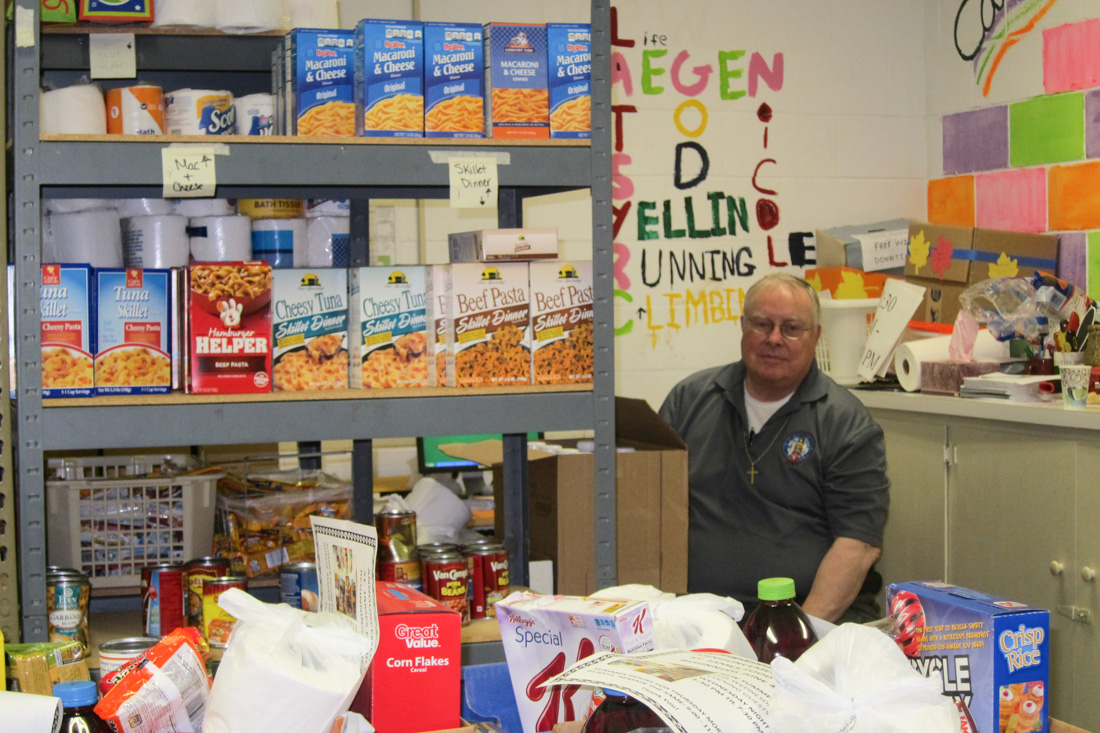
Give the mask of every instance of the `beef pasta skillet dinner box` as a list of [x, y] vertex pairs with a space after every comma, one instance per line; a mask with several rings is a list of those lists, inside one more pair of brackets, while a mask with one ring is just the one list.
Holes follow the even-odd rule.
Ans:
[[942, 679], [944, 694], [966, 705], [972, 715], [976, 730], [997, 733], [1048, 732], [1048, 708], [1046, 704], [1050, 668], [1049, 611], [941, 582], [907, 582], [888, 586], [886, 597], [891, 616], [898, 621], [900, 634], [898, 640], [914, 668], [928, 677]]
[[265, 393], [271, 391], [271, 313], [272, 269], [265, 261], [206, 263], [192, 264], [189, 275], [189, 377], [190, 392], [198, 394], [228, 394]]
[[94, 375], [93, 356], [96, 350], [95, 319], [95, 287], [91, 266], [79, 264], [42, 264], [42, 285], [40, 293], [42, 396], [47, 398], [92, 396], [94, 391]]
[[102, 269], [95, 272], [97, 296], [97, 352], [95, 364], [97, 394], [145, 394], [168, 393], [172, 391], [172, 291], [173, 275], [171, 270], [128, 268], [124, 269]]
[[352, 269], [350, 286], [349, 327], [351, 342], [351, 386], [357, 388], [399, 388], [420, 387], [428, 385], [428, 334], [425, 278], [427, 273], [426, 266], [404, 266], [400, 267], [369, 267]]
[[593, 289], [591, 261], [540, 261], [530, 263], [530, 268], [533, 380], [535, 384], [571, 384], [592, 382], [593, 376]]
[[429, 386], [447, 386], [447, 363], [449, 347], [447, 340], [448, 307], [451, 297], [451, 277], [449, 265], [434, 265], [429, 267], [429, 274], [426, 279], [426, 304], [427, 308], [426, 321], [428, 325], [429, 347], [427, 352], [429, 356], [428, 382]]
[[479, 263], [457, 263], [451, 265], [451, 299], [448, 305], [448, 323], [446, 341], [449, 346], [447, 376], [448, 386], [467, 387], [490, 387], [530, 384], [530, 324], [528, 264], [519, 262], [501, 262], [490, 265]]
[[344, 389], [348, 386], [347, 326], [348, 322], [347, 272], [344, 268], [304, 269], [273, 269], [272, 321], [273, 365], [273, 387], [275, 391], [318, 390]]

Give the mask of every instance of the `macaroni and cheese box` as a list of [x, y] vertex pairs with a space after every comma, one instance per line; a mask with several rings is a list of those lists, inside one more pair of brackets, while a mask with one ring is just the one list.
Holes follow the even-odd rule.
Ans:
[[556, 228], [519, 228], [480, 230], [469, 232], [452, 233], [448, 235], [450, 262], [487, 262], [505, 260], [524, 260], [553, 259], [558, 257], [558, 241]]
[[899, 628], [898, 641], [914, 668], [926, 676], [942, 679], [944, 694], [966, 705], [973, 717], [976, 730], [1004, 733], [1011, 731], [1048, 731], [1049, 629], [1049, 612], [1021, 603], [940, 582], [907, 582], [888, 586], [886, 597], [888, 607]]
[[534, 139], [549, 137], [547, 26], [540, 24], [519, 24], [489, 23], [484, 26], [486, 97], [486, 126], [492, 137]]
[[188, 323], [189, 339], [189, 392], [197, 394], [231, 394], [262, 393], [271, 392], [271, 315], [272, 269], [265, 261], [192, 264], [189, 273]]
[[447, 386], [447, 364], [449, 345], [447, 339], [448, 305], [451, 297], [451, 277], [449, 265], [430, 265], [430, 273], [426, 280], [427, 291], [426, 299], [429, 346], [428, 353], [431, 358], [428, 373], [428, 386]]
[[485, 123], [483, 99], [484, 74], [482, 28], [480, 24], [445, 23], [427, 22], [424, 27], [425, 69], [425, 137], [481, 138], [485, 136]]
[[173, 280], [172, 270], [129, 268], [125, 269], [101, 269], [95, 271], [97, 299], [97, 351], [95, 361], [96, 394], [164, 394], [172, 391], [173, 338], [172, 334]]
[[593, 382], [593, 286], [591, 261], [540, 261], [530, 263], [532, 363], [533, 383], [538, 384], [571, 384]]
[[348, 309], [347, 270], [340, 268], [319, 269], [276, 269], [272, 271], [273, 283], [272, 305], [273, 389], [277, 391], [342, 389], [348, 387]]
[[94, 355], [96, 351], [95, 314], [95, 286], [91, 266], [79, 264], [42, 264], [42, 285], [40, 298], [42, 390], [43, 398], [76, 397], [91, 397], [94, 392]]
[[350, 376], [352, 388], [401, 388], [426, 386], [428, 382], [428, 334], [426, 296], [426, 266], [405, 266], [401, 267], [364, 267], [351, 270], [349, 321], [351, 348]]
[[355, 122], [357, 135], [385, 137], [424, 137], [424, 105], [423, 24], [419, 22], [364, 19], [359, 22], [355, 31]]
[[298, 28], [288, 33], [283, 44], [286, 51], [284, 73], [287, 84], [286, 94], [288, 134], [306, 136], [352, 136], [356, 135], [354, 83], [355, 35], [351, 30]]
[[551, 23], [547, 25], [550, 131], [550, 138], [591, 139], [591, 28], [589, 24], [565, 24]]
[[488, 387], [530, 384], [530, 325], [528, 264], [520, 262], [502, 262], [494, 265], [475, 263], [457, 263], [451, 265], [452, 285], [446, 339], [451, 348], [448, 354], [447, 375], [448, 386], [467, 387]]

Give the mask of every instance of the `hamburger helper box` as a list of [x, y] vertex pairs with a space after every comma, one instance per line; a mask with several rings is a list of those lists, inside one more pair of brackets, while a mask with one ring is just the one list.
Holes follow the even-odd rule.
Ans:
[[543, 683], [578, 661], [598, 652], [608, 651], [626, 654], [654, 650], [656, 645], [651, 613], [645, 601], [625, 601], [515, 592], [496, 604], [496, 613], [513, 689], [524, 733], [551, 730], [556, 723], [581, 719], [587, 714], [592, 695], [592, 688], [575, 686], [542, 687]]
[[901, 636], [898, 640], [914, 668], [926, 676], [942, 678], [944, 693], [969, 708], [976, 731], [1007, 733], [1014, 731], [1048, 732], [1048, 710], [1046, 704], [1049, 676], [1049, 612], [1025, 604], [940, 582], [906, 582], [888, 586], [886, 597], [891, 616], [897, 620]]
[[460, 695], [461, 617], [459, 613], [428, 596], [400, 583], [376, 580], [376, 596], [379, 632], [379, 644], [365, 678], [351, 706], [351, 710], [363, 714], [380, 733], [412, 733], [458, 728], [460, 724]]

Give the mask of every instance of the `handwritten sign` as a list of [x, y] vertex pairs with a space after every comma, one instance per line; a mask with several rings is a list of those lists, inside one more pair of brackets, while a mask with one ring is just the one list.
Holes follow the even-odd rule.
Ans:
[[904, 229], [853, 235], [860, 244], [862, 256], [862, 270], [867, 271], [876, 271], [904, 267], [908, 241], [908, 230]]
[[923, 300], [925, 288], [894, 278], [889, 278], [885, 283], [882, 294], [857, 372], [864, 381], [873, 381], [876, 374], [883, 372], [900, 340], [909, 321]]
[[133, 33], [91, 33], [89, 37], [90, 74], [93, 79], [131, 79], [136, 77], [136, 62], [135, 37]]
[[450, 176], [450, 200], [452, 208], [497, 208], [498, 183], [497, 162], [495, 158], [477, 157], [475, 158], [453, 158], [448, 161]]
[[170, 147], [162, 149], [163, 198], [189, 198], [214, 197], [216, 186], [215, 156], [213, 147]]

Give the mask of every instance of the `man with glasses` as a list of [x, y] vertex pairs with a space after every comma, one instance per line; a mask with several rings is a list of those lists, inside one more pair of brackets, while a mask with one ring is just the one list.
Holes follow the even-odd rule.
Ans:
[[689, 448], [689, 591], [733, 596], [750, 607], [755, 604], [757, 580], [769, 577], [793, 577], [799, 601], [807, 613], [831, 621], [869, 621], [881, 615], [875, 598], [882, 579], [872, 568], [880, 553], [889, 500], [883, 433], [859, 401], [817, 368], [814, 356], [821, 329], [818, 296], [804, 280], [787, 274], [771, 274], [756, 282], [745, 295], [740, 361], [692, 374], [672, 389], [659, 413], [683, 437]]

